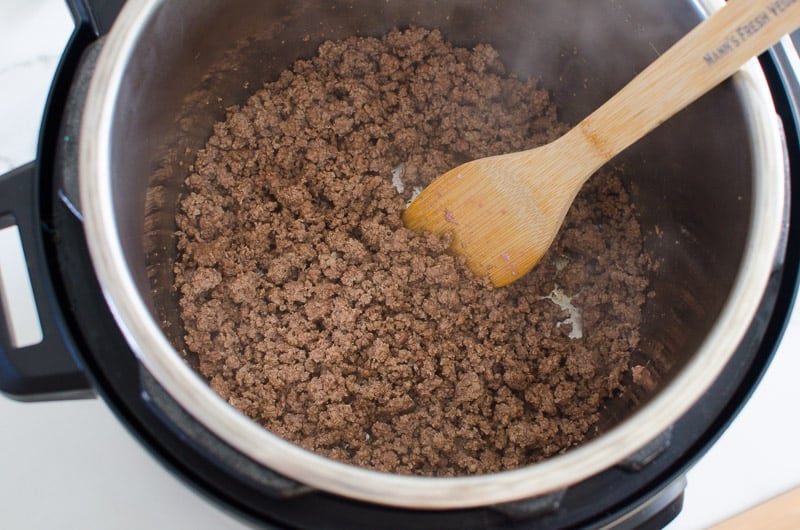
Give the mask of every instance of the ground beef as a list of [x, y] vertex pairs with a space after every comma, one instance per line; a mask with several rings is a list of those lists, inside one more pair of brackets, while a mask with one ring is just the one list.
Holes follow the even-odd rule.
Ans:
[[436, 30], [393, 31], [382, 38], [355, 38], [322, 44], [313, 59], [300, 60], [239, 107], [231, 107], [195, 160], [179, 207], [175, 277], [188, 350], [199, 359], [199, 372], [224, 399], [272, 432], [319, 454], [361, 466], [397, 473], [442, 476], [484, 473], [519, 467], [565, 451], [595, 435], [604, 401], [623, 390], [623, 380], [631, 380], [629, 358], [637, 343], [646, 283], [641, 232], [628, 194], [613, 170], [594, 177], [578, 197], [554, 246], [533, 272], [510, 286], [496, 289], [485, 279], [475, 278], [461, 260], [445, 253], [448, 239], [412, 233], [403, 227], [400, 216], [415, 187], [468, 159], [529, 148], [555, 139], [566, 131], [548, 95], [536, 83], [507, 76], [495, 50], [486, 44], [467, 49], [450, 46]]

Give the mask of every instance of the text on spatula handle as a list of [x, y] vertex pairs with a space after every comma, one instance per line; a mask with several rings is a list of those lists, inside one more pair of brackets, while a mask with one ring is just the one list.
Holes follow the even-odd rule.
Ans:
[[768, 5], [765, 10], [754, 17], [747, 23], [739, 26], [734, 33], [728, 36], [718, 48], [709, 52], [704, 55], [704, 60], [708, 66], [713, 65], [734, 49], [740, 46], [745, 41], [751, 37], [777, 17], [790, 6], [796, 3], [799, 0], [778, 0]]

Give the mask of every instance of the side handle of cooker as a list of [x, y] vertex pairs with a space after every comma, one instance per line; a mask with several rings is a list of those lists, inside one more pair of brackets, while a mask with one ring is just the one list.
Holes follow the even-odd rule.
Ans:
[[125, 0], [66, 0], [67, 5], [71, 12], [76, 25], [86, 24], [91, 27], [96, 36], [101, 36], [108, 33], [113, 23], [125, 2]]
[[7, 396], [22, 401], [34, 401], [93, 397], [91, 386], [72, 353], [74, 349], [57, 305], [44, 251], [42, 230], [46, 229], [38, 217], [36, 166], [34, 162], [0, 176], [0, 391]]

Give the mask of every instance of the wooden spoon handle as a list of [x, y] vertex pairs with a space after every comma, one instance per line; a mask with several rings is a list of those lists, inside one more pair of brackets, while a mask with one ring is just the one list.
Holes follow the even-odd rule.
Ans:
[[758, 55], [800, 25], [800, 0], [730, 0], [725, 6], [695, 28], [642, 72], [618, 93], [566, 135], [573, 136], [572, 141], [581, 140], [574, 135], [582, 135], [587, 155], [597, 167], [608, 161], [666, 120], [734, 73], [749, 59]]

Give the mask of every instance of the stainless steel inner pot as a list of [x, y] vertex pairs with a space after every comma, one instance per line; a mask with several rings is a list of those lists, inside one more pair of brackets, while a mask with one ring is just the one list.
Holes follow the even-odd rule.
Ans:
[[312, 487], [368, 502], [427, 509], [479, 506], [532, 497], [574, 484], [623, 460], [674, 423], [708, 388], [732, 355], [754, 315], [779, 253], [785, 194], [785, 171], [780, 129], [763, 75], [755, 62], [621, 156], [647, 239], [646, 246], [662, 263], [650, 280], [657, 295], [646, 304], [641, 348], [642, 360], [662, 377], [658, 390], [632, 407], [630, 401], [610, 402], [604, 422], [607, 432], [584, 445], [541, 463], [508, 472], [460, 478], [424, 478], [375, 472], [323, 458], [272, 435], [221, 400], [179, 355], [181, 331], [171, 284], [175, 208], [193, 150], [202, 145], [227, 105], [243, 102], [247, 95], [300, 57], [309, 57], [322, 41], [354, 35], [380, 35], [395, 27], [414, 25], [439, 28], [455, 44], [493, 43], [511, 72], [537, 78], [552, 92], [566, 122], [576, 123], [626, 83], [723, 0], [686, 1], [632, 0], [509, 0], [505, 1], [323, 0], [297, 2], [197, 0], [129, 0], [102, 49], [87, 99], [80, 140], [80, 191], [86, 234], [96, 272], [115, 318], [142, 364], [186, 411], [224, 441], [265, 466]]

